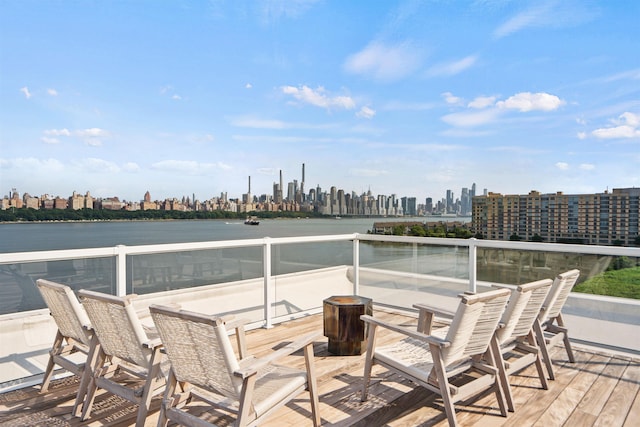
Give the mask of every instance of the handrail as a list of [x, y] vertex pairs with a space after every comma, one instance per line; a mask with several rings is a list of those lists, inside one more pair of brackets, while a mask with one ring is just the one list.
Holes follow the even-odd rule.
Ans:
[[353, 233], [349, 234], [286, 237], [197, 242], [175, 243], [130, 246], [120, 245], [112, 247], [6, 253], [0, 254], [0, 264], [37, 262], [104, 257], [116, 257], [116, 293], [123, 296], [126, 292], [126, 257], [132, 255], [156, 254], [161, 253], [247, 247], [263, 247], [265, 315], [267, 326], [271, 325], [271, 313], [268, 302], [271, 301], [272, 276], [271, 269], [271, 248], [275, 245], [338, 241], [353, 241], [354, 294], [359, 292], [360, 241], [365, 241], [422, 245], [431, 245], [468, 248], [468, 263], [469, 291], [475, 292], [477, 279], [477, 248], [505, 249], [529, 251], [575, 253], [582, 254], [640, 257], [640, 248], [608, 246], [487, 240], [478, 239], [444, 238], [381, 235]]

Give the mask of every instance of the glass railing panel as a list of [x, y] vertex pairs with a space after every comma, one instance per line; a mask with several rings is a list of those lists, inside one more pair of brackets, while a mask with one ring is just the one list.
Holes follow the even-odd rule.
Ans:
[[640, 257], [614, 256], [599, 256], [589, 265], [584, 261], [592, 258], [586, 257], [581, 258], [582, 264], [581, 277], [573, 291], [579, 293], [616, 297], [640, 300]]
[[127, 293], [143, 294], [232, 282], [263, 277], [262, 247], [241, 247], [239, 248], [224, 248], [136, 255], [127, 255]]
[[629, 298], [640, 298], [640, 262], [638, 257], [632, 257], [578, 253], [538, 251], [510, 249], [478, 248], [477, 253], [477, 280], [486, 282], [511, 284], [517, 285], [547, 278], [552, 279], [560, 273], [573, 269], [577, 269], [581, 272], [579, 280], [573, 292], [580, 292]]
[[273, 283], [275, 291], [275, 296], [272, 314], [276, 317], [314, 309], [322, 307], [322, 300], [333, 294], [353, 294], [353, 285], [347, 277], [347, 269], [353, 265], [353, 241], [329, 241], [325, 242], [314, 242], [271, 245]]
[[360, 246], [360, 270], [359, 275], [360, 295], [373, 298], [374, 302], [406, 308], [411, 308], [414, 303], [419, 302], [445, 307], [449, 307], [457, 295], [469, 289], [468, 264], [469, 266], [468, 247], [432, 245], [412, 242], [402, 243], [361, 241]]
[[5, 314], [45, 308], [46, 306], [35, 284], [37, 279], [45, 279], [71, 287], [76, 292], [81, 289], [87, 289], [111, 294], [115, 294], [115, 279], [116, 275], [115, 258], [111, 257], [45, 261], [7, 264], [0, 265], [0, 314]]
[[314, 242], [282, 244], [272, 245], [272, 274], [273, 276], [342, 265], [353, 265], [353, 241], [329, 241], [327, 242]]

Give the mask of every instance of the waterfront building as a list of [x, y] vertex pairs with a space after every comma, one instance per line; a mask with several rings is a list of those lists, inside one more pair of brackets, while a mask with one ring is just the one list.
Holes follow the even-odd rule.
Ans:
[[637, 243], [639, 236], [639, 222], [640, 188], [625, 188], [601, 193], [567, 195], [561, 192], [550, 194], [542, 194], [534, 190], [526, 195], [505, 195], [490, 192], [486, 195], [473, 197], [472, 218], [474, 233], [492, 240], [518, 240], [589, 244], [630, 246]]
[[40, 205], [40, 199], [37, 197], [33, 197], [28, 194], [29, 193], [24, 193], [23, 198], [23, 205], [25, 208], [38, 209], [39, 209]]

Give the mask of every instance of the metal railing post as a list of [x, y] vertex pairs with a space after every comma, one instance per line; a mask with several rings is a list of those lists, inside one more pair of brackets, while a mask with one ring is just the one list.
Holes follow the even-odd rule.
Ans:
[[476, 240], [477, 239], [473, 238], [468, 239], [469, 243], [468, 249], [469, 251], [469, 291], [475, 293], [477, 288], [477, 251]]
[[272, 319], [272, 312], [271, 308], [273, 303], [272, 292], [271, 261], [271, 251], [272, 247], [269, 237], [264, 237], [263, 256], [263, 265], [264, 287], [264, 306], [265, 328], [273, 328]]
[[118, 245], [115, 247], [116, 267], [116, 296], [125, 296], [127, 292], [126, 289], [127, 274], [126, 263], [126, 257], [127, 253], [125, 245]]
[[359, 295], [359, 240], [357, 236], [353, 239], [353, 267], [354, 281], [353, 285], [354, 289], [353, 291], [354, 295]]

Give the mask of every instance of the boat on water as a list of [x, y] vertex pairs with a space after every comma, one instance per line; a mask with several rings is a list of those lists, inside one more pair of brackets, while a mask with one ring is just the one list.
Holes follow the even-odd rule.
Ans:
[[244, 222], [245, 225], [259, 225], [259, 221], [257, 217], [255, 216], [249, 216], [251, 217], [247, 217]]

